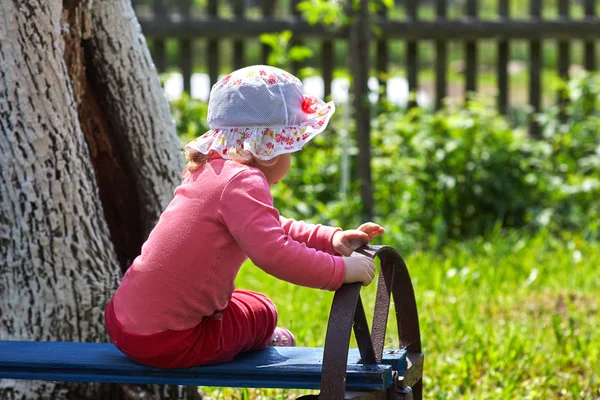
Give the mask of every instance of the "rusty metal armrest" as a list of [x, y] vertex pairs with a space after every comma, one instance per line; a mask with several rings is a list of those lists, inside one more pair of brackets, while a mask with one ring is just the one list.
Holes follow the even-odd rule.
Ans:
[[404, 379], [403, 385], [412, 385], [413, 398], [420, 399], [422, 390], [421, 378], [422, 372], [422, 360], [419, 322], [414, 292], [407, 267], [401, 256], [394, 248], [387, 246], [363, 246], [354, 252], [373, 258], [378, 257], [381, 263], [372, 328], [371, 334], [360, 295], [361, 283], [344, 284], [335, 294], [329, 318], [324, 351], [320, 399], [344, 399], [346, 391], [346, 373], [351, 331], [353, 327], [363, 364], [378, 364], [382, 358], [391, 296], [393, 294], [397, 321], [400, 348], [407, 350], [409, 363], [412, 364], [404, 377], [395, 377], [399, 380]]

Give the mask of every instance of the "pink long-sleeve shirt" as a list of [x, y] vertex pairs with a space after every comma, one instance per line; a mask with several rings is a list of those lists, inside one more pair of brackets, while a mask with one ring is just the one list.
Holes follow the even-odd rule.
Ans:
[[169, 330], [184, 330], [195, 326], [205, 317], [225, 308], [235, 288], [235, 278], [242, 264], [248, 257], [259, 267], [271, 275], [298, 285], [336, 291], [341, 285], [346, 271], [342, 257], [334, 255], [331, 238], [339, 228], [308, 224], [281, 217], [274, 206], [268, 183], [260, 170], [229, 160], [217, 159], [212, 160], [184, 180], [175, 191], [174, 198], [163, 213], [142, 248], [141, 255], [136, 258], [126, 273], [113, 298], [113, 304], [117, 318], [125, 330], [133, 334], [147, 335]]

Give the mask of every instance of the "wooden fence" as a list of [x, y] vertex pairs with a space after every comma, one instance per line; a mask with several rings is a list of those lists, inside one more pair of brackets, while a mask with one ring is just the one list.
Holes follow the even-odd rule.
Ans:
[[[192, 70], [192, 40], [206, 40], [207, 46], [206, 64], [211, 84], [217, 81], [220, 64], [220, 40], [233, 39], [231, 67], [236, 69], [246, 65], [246, 39], [256, 38], [261, 34], [289, 30], [293, 32], [294, 43], [301, 43], [306, 39], [318, 39], [321, 43], [320, 71], [324, 82], [325, 96], [330, 94], [334, 68], [333, 49], [334, 41], [345, 40], [349, 47], [350, 70], [353, 76], [354, 107], [357, 132], [359, 175], [366, 216], [371, 216], [373, 208], [370, 162], [370, 106], [363, 99], [367, 96], [369, 72], [375, 70], [378, 76], [386, 76], [390, 60], [389, 44], [399, 40], [405, 43], [405, 67], [409, 90], [414, 92], [418, 87], [419, 44], [424, 41], [433, 42], [435, 51], [435, 107], [439, 108], [448, 93], [448, 43], [460, 42], [464, 48], [464, 93], [476, 92], [478, 88], [478, 40], [496, 40], [497, 108], [505, 114], [509, 107], [509, 66], [511, 40], [527, 41], [529, 46], [528, 85], [528, 101], [534, 112], [540, 111], [542, 103], [542, 44], [548, 40], [556, 40], [558, 49], [557, 73], [561, 78], [568, 78], [572, 42], [583, 41], [583, 67], [590, 71], [596, 69], [596, 42], [600, 37], [600, 21], [597, 17], [595, 0], [556, 0], [557, 18], [547, 19], [542, 17], [542, 0], [529, 0], [529, 15], [511, 16], [510, 0], [497, 0], [497, 17], [492, 19], [479, 19], [479, 0], [462, 0], [464, 14], [457, 18], [449, 18], [448, 10], [451, 0], [433, 0], [436, 16], [432, 19], [419, 19], [419, 0], [403, 0], [404, 16], [401, 20], [389, 18], [390, 10], [382, 6], [373, 16], [369, 10], [369, 0], [360, 0], [357, 7], [346, 7], [352, 19], [349, 25], [333, 28], [320, 25], [311, 25], [302, 19], [296, 7], [299, 0], [288, 0], [288, 11], [286, 15], [276, 15], [275, 11], [278, 4], [275, 0], [256, 1], [262, 18], [248, 18], [247, 12], [258, 8], [243, 0], [218, 1], [206, 0], [206, 8], [196, 15], [191, 0], [171, 0], [172, 5], [167, 8], [165, 0], [133, 1], [144, 34], [153, 41], [151, 49], [158, 71], [164, 71], [166, 67], [165, 40], [175, 38], [179, 43], [179, 66], [184, 79], [184, 90], [190, 91]], [[583, 16], [576, 19], [571, 17], [571, 6], [583, 7]], [[529, 129], [532, 136], [539, 137], [539, 127], [532, 118]], [[269, 48], [262, 46], [262, 62], [266, 64]], [[225, 17], [219, 11], [226, 6], [230, 9], [230, 15]], [[371, 45], [375, 46], [375, 60], [370, 60]], [[381, 91], [385, 91], [385, 82], [381, 81]], [[377, 34], [373, 34], [373, 26], [377, 27]], [[292, 69], [300, 68], [296, 62]]]

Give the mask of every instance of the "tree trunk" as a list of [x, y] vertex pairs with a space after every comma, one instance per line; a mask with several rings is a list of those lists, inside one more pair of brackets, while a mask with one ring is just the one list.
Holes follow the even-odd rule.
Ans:
[[[120, 281], [121, 273], [138, 253], [141, 245], [178, 183], [182, 162], [178, 139], [143, 37], [128, 1], [106, 0], [85, 1], [71, 0], [2, 1], [0, 7], [0, 340], [107, 341], [102, 312]], [[72, 399], [121, 397], [121, 392], [110, 385], [20, 381], [0, 379], [0, 398], [21, 399]]]
[[[129, 190], [132, 196], [120, 194], [124, 203], [132, 197], [137, 199], [139, 226], [141, 236], [138, 245], [143, 242], [155, 224], [160, 214], [173, 196], [173, 190], [180, 181], [180, 175], [183, 165], [179, 142], [166, 98], [163, 92], [144, 38], [129, 0], [115, 1], [101, 1], [95, 0], [91, 14], [92, 34], [85, 47], [89, 73], [93, 87], [100, 99], [121, 150], [126, 168], [135, 186]], [[139, 247], [133, 253], [135, 257], [139, 252]]]

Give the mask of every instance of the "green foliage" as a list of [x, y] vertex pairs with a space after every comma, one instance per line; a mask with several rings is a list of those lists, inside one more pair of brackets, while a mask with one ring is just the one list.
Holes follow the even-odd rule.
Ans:
[[[291, 217], [337, 226], [346, 226], [359, 224], [361, 207], [359, 197], [355, 195], [358, 191], [358, 182], [351, 182], [349, 196], [345, 196], [340, 193], [341, 167], [341, 160], [344, 149], [343, 141], [338, 128], [342, 123], [340, 114], [334, 114], [333, 118], [336, 122], [331, 124], [328, 130], [314, 138], [305, 149], [294, 154], [292, 158], [292, 166], [287, 176], [272, 188], [275, 204], [282, 214]], [[348, 150], [355, 154], [357, 149], [350, 142]]]
[[312, 57], [314, 53], [311, 49], [305, 46], [291, 46], [290, 42], [292, 38], [292, 31], [286, 30], [279, 33], [260, 34], [260, 41], [271, 48], [268, 58], [268, 64], [274, 66], [287, 69], [292, 61], [300, 62]]
[[542, 124], [547, 150], [551, 155], [547, 160], [554, 173], [550, 184], [553, 188], [555, 207], [548, 210], [549, 218], [560, 221], [560, 225], [575, 228], [583, 227], [588, 236], [597, 237], [600, 230], [600, 153], [600, 135], [598, 134], [600, 125], [600, 75], [582, 74], [563, 84], [564, 94], [567, 100], [567, 106], [563, 111], [565, 117], [561, 119], [561, 111], [559, 107], [552, 108], [548, 113], [542, 115], [538, 118]]
[[206, 120], [208, 108], [206, 103], [192, 98], [187, 94], [183, 93], [181, 98], [171, 101], [170, 105], [172, 114], [176, 125], [176, 129], [183, 147], [185, 144], [209, 130]]
[[341, 26], [348, 22], [344, 12], [345, 0], [335, 0], [331, 1], [323, 0], [305, 0], [298, 3], [297, 8], [301, 13], [303, 17], [309, 24], [313, 25], [319, 23], [329, 26]]
[[495, 113], [492, 108], [473, 101], [466, 108], [449, 107], [435, 114], [420, 112], [416, 109], [408, 113], [388, 114], [379, 118], [374, 130], [374, 167], [376, 201], [379, 213], [392, 221], [401, 221], [402, 230], [416, 237], [424, 237], [430, 234], [433, 246], [449, 239], [468, 237], [491, 231], [496, 224], [508, 227], [525, 225], [528, 211], [532, 205], [538, 204], [541, 196], [526, 179], [529, 155], [522, 151], [522, 138], [515, 134], [504, 120]]

